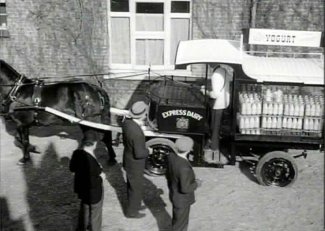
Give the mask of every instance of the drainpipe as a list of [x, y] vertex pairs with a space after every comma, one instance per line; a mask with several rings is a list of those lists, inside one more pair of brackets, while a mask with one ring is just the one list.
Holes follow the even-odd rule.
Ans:
[[258, 0], [252, 0], [251, 5], [251, 9], [249, 10], [251, 10], [250, 14], [251, 12], [250, 24], [250, 28], [255, 28], [256, 26], [256, 19], [257, 3], [260, 1]]
[[[259, 1], [260, 0], [251, 0], [250, 17], [250, 28], [255, 28], [256, 26], [256, 17], [257, 5]], [[255, 50], [254, 45], [249, 45], [249, 50]]]

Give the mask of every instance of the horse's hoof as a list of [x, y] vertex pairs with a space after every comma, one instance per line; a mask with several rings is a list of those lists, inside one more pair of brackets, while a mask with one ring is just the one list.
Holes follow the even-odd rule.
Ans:
[[17, 165], [24, 165], [31, 160], [29, 159], [31, 158], [22, 158], [18, 161]]
[[40, 151], [37, 146], [33, 145], [29, 145], [28, 148], [27, 152], [28, 151], [29, 152], [38, 153], [39, 155]]

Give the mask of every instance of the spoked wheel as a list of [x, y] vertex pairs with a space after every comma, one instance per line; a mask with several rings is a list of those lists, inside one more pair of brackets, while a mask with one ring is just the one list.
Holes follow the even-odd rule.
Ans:
[[163, 175], [166, 173], [167, 163], [167, 156], [172, 153], [174, 153], [174, 148], [175, 144], [171, 141], [167, 139], [161, 138], [155, 138], [146, 142], [146, 146], [152, 149], [152, 153], [150, 153], [146, 161], [146, 166], [147, 172], [151, 175]]
[[293, 158], [286, 153], [278, 151], [276, 151], [265, 154], [259, 161], [256, 168], [256, 177], [258, 181], [261, 185], [270, 186], [272, 185], [282, 187], [292, 185], [297, 178], [298, 175], [297, 166]]

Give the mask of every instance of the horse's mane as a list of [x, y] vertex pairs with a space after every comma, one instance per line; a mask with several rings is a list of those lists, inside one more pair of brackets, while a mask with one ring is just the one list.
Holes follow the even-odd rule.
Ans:
[[3, 60], [0, 59], [0, 70], [5, 71], [8, 73], [15, 75], [15, 77], [21, 76], [20, 75], [20, 73], [19, 73], [10, 65]]
[[[17, 71], [10, 65], [3, 60], [0, 59], [0, 75], [1, 73], [1, 72], [7, 76], [10, 81], [16, 82], [22, 75]], [[29, 84], [33, 82], [33, 80], [28, 78], [25, 76], [23, 76], [23, 83], [25, 84]]]

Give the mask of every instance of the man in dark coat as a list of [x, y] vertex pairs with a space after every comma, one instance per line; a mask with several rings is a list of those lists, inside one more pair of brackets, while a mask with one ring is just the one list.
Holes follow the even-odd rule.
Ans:
[[84, 231], [88, 230], [97, 231], [101, 231], [102, 219], [103, 195], [103, 188], [102, 184], [104, 175], [102, 172], [102, 167], [98, 162], [94, 152], [96, 148], [97, 144], [97, 134], [92, 132], [87, 132], [83, 141], [82, 142], [81, 147], [73, 152], [70, 163], [70, 171], [74, 173], [74, 191], [78, 196], [81, 201], [78, 222], [77, 231]]
[[196, 180], [194, 172], [190, 163], [187, 158], [187, 156], [192, 149], [194, 144], [192, 139], [188, 137], [181, 137], [176, 140], [176, 154], [172, 154], [168, 155], [167, 179], [168, 183], [170, 199], [173, 205], [172, 230], [175, 231], [186, 231], [188, 227], [189, 219], [190, 207], [195, 201], [195, 197], [194, 192], [201, 184], [200, 180]]
[[133, 104], [129, 112], [130, 117], [126, 117], [122, 123], [123, 139], [124, 148], [123, 159], [123, 166], [126, 172], [127, 182], [127, 188], [128, 204], [126, 210], [126, 217], [131, 218], [140, 218], [146, 215], [138, 212], [141, 208], [141, 203], [143, 195], [143, 191], [145, 162], [147, 157], [149, 153], [146, 147], [145, 142], [145, 137], [143, 132], [140, 126], [142, 121], [146, 118], [147, 111], [148, 107], [142, 100]]

